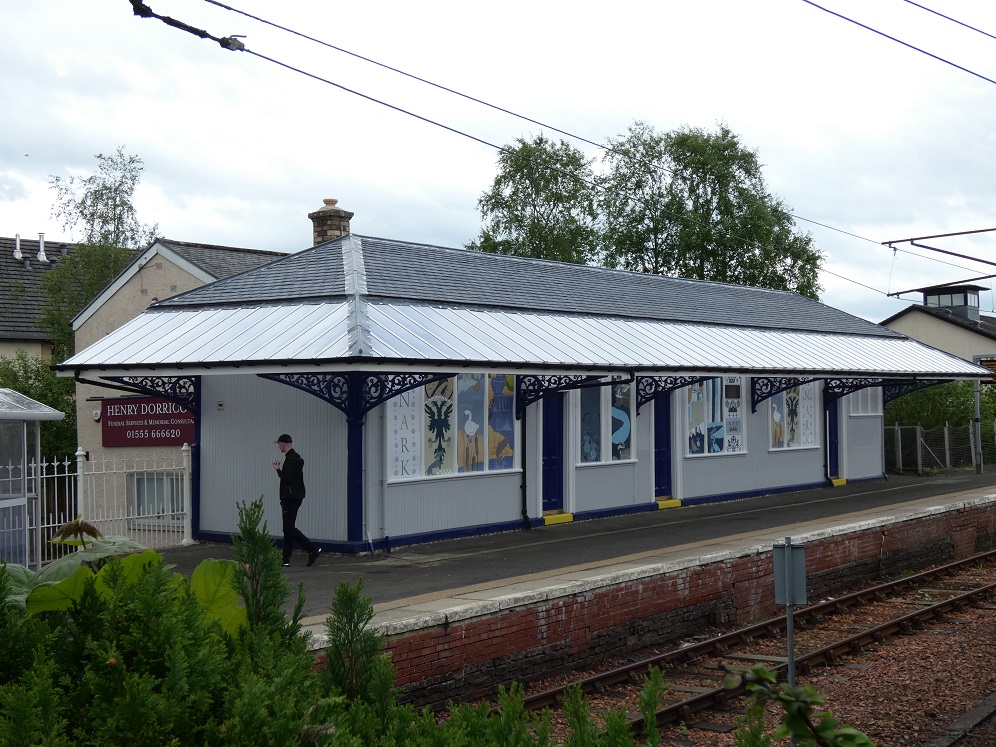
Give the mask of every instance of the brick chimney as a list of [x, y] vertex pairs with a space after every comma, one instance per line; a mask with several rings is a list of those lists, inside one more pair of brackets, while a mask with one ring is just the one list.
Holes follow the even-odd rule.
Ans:
[[355, 214], [337, 207], [337, 199], [323, 199], [324, 207], [308, 214], [309, 219], [313, 222], [313, 237], [315, 245], [346, 235], [350, 233], [350, 220]]

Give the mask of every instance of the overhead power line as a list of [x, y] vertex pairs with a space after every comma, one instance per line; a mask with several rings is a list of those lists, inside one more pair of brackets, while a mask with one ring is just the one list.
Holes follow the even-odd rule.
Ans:
[[[202, 38], [218, 42], [223, 48], [235, 51], [242, 51], [286, 69], [339, 89], [466, 138], [501, 152], [520, 157], [514, 151], [453, 127], [358, 91], [344, 85], [247, 48], [237, 35], [219, 37], [170, 17], [157, 14], [141, 0], [130, 0], [135, 14], [141, 17], [158, 19], [170, 26]], [[644, 163], [628, 154], [596, 142], [462, 93], [314, 38], [234, 8], [216, 0], [204, 0], [209, 3], [355, 57], [432, 86], [559, 133], [636, 161]], [[792, 217], [871, 243], [882, 243], [820, 222], [785, 212]], [[828, 270], [824, 267], [821, 271], [884, 295], [890, 294]], [[725, 235], [749, 246], [754, 243], [725, 231]], [[595, 189], [602, 189], [601, 185], [581, 178], [582, 182]], [[645, 164], [651, 168], [669, 171], [656, 164]], [[559, 169], [545, 165], [549, 168], [566, 173]]]
[[[559, 134], [651, 168], [673, 174], [675, 172], [658, 164], [651, 163], [605, 144], [563, 129], [455, 89], [435, 82], [353, 51], [268, 20], [216, 0], [203, 0], [207, 3], [216, 6], [309, 41], [437, 89]], [[871, 243], [880, 243], [868, 238], [860, 236], [842, 229], [786, 211], [786, 214], [795, 219], [803, 221]]]
[[865, 24], [843, 15], [820, 5], [810, 0], [801, 0], [804, 2], [827, 13], [835, 16], [911, 49], [990, 83], [996, 84], [996, 81], [983, 75], [918, 47]]
[[975, 27], [948, 16], [935, 10], [934, 10], [912, 0], [904, 0], [909, 4], [914, 6], [971, 30], [993, 39], [996, 39], [996, 36], [995, 36]]

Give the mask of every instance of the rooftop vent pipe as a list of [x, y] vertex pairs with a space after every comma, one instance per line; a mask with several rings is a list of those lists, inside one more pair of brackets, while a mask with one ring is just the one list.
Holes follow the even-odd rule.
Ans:
[[15, 233], [15, 249], [13, 255], [14, 259], [20, 261], [23, 257], [20, 246], [20, 237], [19, 233]]
[[39, 233], [39, 247], [37, 256], [37, 260], [41, 263], [46, 264], [50, 263], [45, 253], [44, 238], [44, 233]]

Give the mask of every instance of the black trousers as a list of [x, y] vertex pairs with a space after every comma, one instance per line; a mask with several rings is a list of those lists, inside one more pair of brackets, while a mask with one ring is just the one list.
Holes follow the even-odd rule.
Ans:
[[283, 550], [283, 558], [285, 562], [290, 559], [295, 541], [302, 548], [310, 554], [314, 549], [314, 545], [304, 533], [296, 527], [296, 518], [302, 502], [298, 500], [285, 501], [281, 500], [281, 505], [284, 539]]

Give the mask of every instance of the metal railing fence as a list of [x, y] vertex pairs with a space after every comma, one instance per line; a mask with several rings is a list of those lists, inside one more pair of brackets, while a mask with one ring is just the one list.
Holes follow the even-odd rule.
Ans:
[[[926, 430], [920, 426], [901, 426], [897, 424], [884, 427], [885, 472], [925, 474], [936, 471], [976, 468], [975, 424], [960, 426], [945, 426]], [[996, 463], [996, 422], [982, 423], [982, 436], [981, 451], [983, 465]]]
[[[123, 535], [151, 549], [157, 549], [191, 543], [191, 517], [188, 509], [191, 492], [190, 446], [184, 445], [177, 453], [169, 456], [157, 456], [87, 459], [87, 453], [80, 447], [73, 458], [27, 464], [28, 489], [24, 511], [0, 513], [0, 536], [15, 542], [24, 536], [29, 565], [39, 568], [45, 563], [76, 550], [74, 546], [51, 542], [65, 525], [78, 516], [105, 536]], [[0, 465], [0, 484], [5, 480], [12, 482], [21, 479], [22, 465]]]

